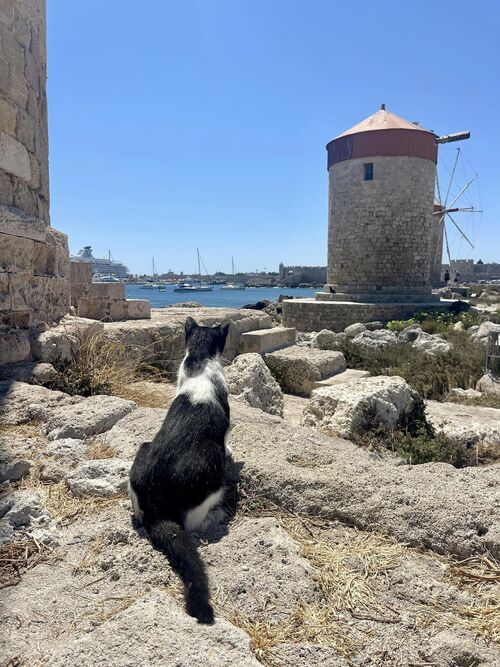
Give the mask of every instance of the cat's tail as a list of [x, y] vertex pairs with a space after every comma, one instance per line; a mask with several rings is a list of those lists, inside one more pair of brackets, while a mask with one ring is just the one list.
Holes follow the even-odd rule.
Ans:
[[210, 604], [208, 582], [204, 565], [194, 544], [184, 529], [174, 522], [158, 519], [147, 528], [151, 541], [155, 547], [166, 555], [172, 567], [180, 577], [185, 587], [185, 599], [187, 612], [201, 623], [210, 624], [214, 623], [214, 612]]

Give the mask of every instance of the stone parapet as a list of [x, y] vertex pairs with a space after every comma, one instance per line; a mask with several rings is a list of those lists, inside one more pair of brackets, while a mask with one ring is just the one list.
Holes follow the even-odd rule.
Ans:
[[311, 299], [284, 300], [283, 305], [282, 325], [286, 327], [294, 327], [299, 331], [311, 332], [326, 329], [336, 332], [342, 331], [348, 326], [358, 322], [362, 323], [376, 321], [386, 322], [395, 319], [407, 319], [420, 310], [426, 309], [441, 308], [447, 303], [431, 301], [427, 303], [367, 303], [345, 302], [319, 301]]

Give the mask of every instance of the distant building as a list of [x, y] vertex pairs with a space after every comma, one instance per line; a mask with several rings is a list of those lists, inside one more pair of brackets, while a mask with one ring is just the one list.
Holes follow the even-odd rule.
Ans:
[[107, 258], [95, 258], [92, 254], [92, 246], [86, 246], [78, 252], [76, 256], [71, 256], [71, 261], [86, 262], [91, 264], [92, 275], [99, 274], [106, 275], [110, 275], [121, 279], [125, 279], [129, 273], [128, 268], [121, 262], [112, 260], [111, 257]]
[[282, 263], [279, 264], [279, 281], [285, 285], [290, 287], [294, 287], [303, 284], [324, 285], [327, 277], [327, 267], [313, 266], [286, 266]]
[[500, 263], [495, 262], [491, 263], [484, 263], [481, 259], [475, 264], [473, 260], [463, 259], [452, 260], [451, 264], [442, 264], [442, 275], [446, 270], [450, 271], [452, 279], [456, 270], [460, 273], [460, 282], [472, 282], [482, 280], [500, 280]]

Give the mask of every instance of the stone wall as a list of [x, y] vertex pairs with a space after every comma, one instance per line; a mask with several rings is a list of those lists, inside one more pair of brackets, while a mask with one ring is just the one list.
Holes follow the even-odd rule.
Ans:
[[131, 319], [149, 319], [151, 315], [151, 307], [149, 300], [132, 299], [126, 300], [125, 295], [125, 286], [123, 282], [111, 283], [104, 283], [92, 282], [92, 267], [90, 263], [78, 261], [70, 261], [71, 289], [71, 304], [75, 309], [78, 316], [107, 322]]
[[57, 322], [69, 309], [69, 257], [67, 237], [50, 227], [49, 206], [48, 143], [46, 87], [45, 0], [1, 0], [0, 5], [0, 324], [21, 327], [30, 327]]
[[[342, 331], [351, 324], [359, 322], [364, 323], [372, 321], [380, 321], [385, 322], [395, 319], [406, 319], [412, 316], [418, 308], [415, 303], [366, 303], [317, 301], [313, 299], [294, 299], [283, 302], [282, 326], [287, 327], [294, 327], [299, 331], [311, 332], [326, 329], [336, 332]], [[419, 305], [427, 310], [438, 307], [442, 304], [438, 302]]]
[[48, 225], [50, 221], [49, 214], [48, 138], [47, 121], [45, 22], [45, 0], [2, 0], [0, 6], [0, 203], [14, 207], [42, 220]]
[[[430, 293], [431, 249], [431, 234], [433, 219], [435, 164], [430, 160], [415, 157], [397, 156], [383, 157], [379, 156], [342, 161], [330, 167], [328, 263], [328, 283], [341, 293], [420, 293], [424, 297]], [[365, 182], [363, 164], [372, 161], [375, 169], [373, 180]]]

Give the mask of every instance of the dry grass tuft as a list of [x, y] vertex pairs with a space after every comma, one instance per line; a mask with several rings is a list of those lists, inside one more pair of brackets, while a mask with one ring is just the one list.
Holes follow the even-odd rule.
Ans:
[[53, 555], [53, 551], [30, 536], [26, 536], [22, 541], [18, 542], [4, 544], [0, 546], [0, 589], [17, 585], [21, 579], [21, 573], [33, 568], [36, 564], [46, 561]]
[[33, 438], [41, 437], [45, 438], [44, 427], [44, 423], [40, 421], [31, 421], [23, 424], [0, 424], [0, 436], [7, 436], [12, 435]]
[[94, 438], [89, 441], [87, 445], [87, 451], [86, 449], [87, 458], [91, 460], [105, 459], [114, 458], [116, 455], [116, 453], [112, 446], [104, 441]]
[[89, 496], [77, 497], [72, 495], [64, 481], [53, 484], [45, 484], [40, 481], [36, 469], [30, 476], [23, 479], [17, 488], [31, 490], [40, 494], [43, 503], [56, 522], [59, 527], [71, 525], [75, 521], [83, 516], [100, 511], [110, 506], [122, 497], [108, 498]]
[[[113, 596], [106, 598], [102, 603], [102, 607], [90, 617], [91, 623], [96, 626], [103, 624], [119, 613], [127, 609], [139, 599], [148, 594], [152, 589], [148, 586], [147, 586], [138, 593], [121, 597]], [[108, 601], [112, 603], [109, 607], [107, 605]]]
[[175, 383], [167, 382], [162, 382], [140, 381], [127, 386], [122, 387], [118, 395], [122, 398], [135, 401], [140, 407], [157, 408], [169, 408], [175, 396], [176, 387]]
[[87, 550], [79, 562], [73, 566], [72, 573], [75, 576], [89, 574], [96, 571], [97, 567], [97, 561], [100, 554], [105, 543], [105, 535], [99, 535], [93, 542], [92, 546]]
[[374, 577], [400, 564], [405, 555], [406, 547], [386, 537], [372, 533], [363, 533], [351, 528], [348, 540], [339, 543], [331, 541], [309, 527], [307, 520], [300, 517], [281, 517], [277, 519], [282, 526], [299, 545], [301, 555], [319, 570], [318, 583], [329, 608], [334, 612], [376, 613], [383, 616], [388, 613], [375, 598], [371, 581]]
[[457, 577], [468, 584], [478, 586], [491, 583], [500, 583], [500, 564], [494, 557], [489, 554], [483, 554], [475, 556], [453, 563], [450, 567], [450, 571], [451, 575]]
[[71, 362], [59, 372], [59, 376], [50, 386], [72, 395], [88, 396], [98, 394], [105, 394], [118, 395], [123, 388], [147, 376], [155, 376], [159, 373], [148, 362], [151, 358], [152, 351], [149, 347], [128, 349], [122, 341], [113, 339], [100, 330], [89, 334], [76, 336], [73, 343]]

